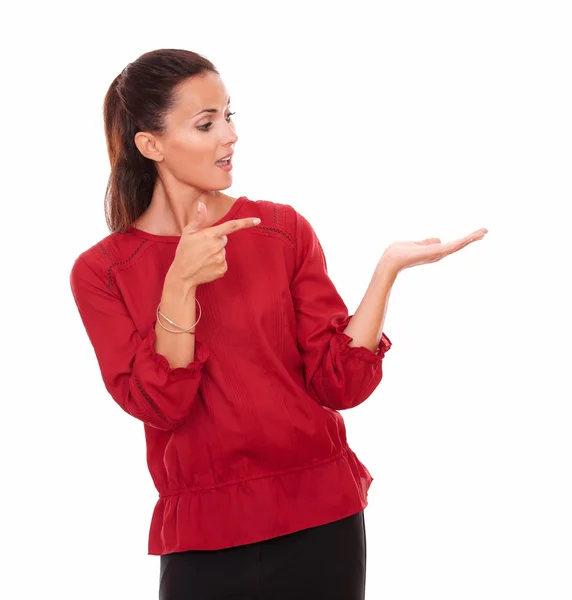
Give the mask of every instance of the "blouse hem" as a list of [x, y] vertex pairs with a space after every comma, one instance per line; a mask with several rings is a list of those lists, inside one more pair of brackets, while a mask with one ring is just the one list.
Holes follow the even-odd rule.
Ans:
[[367, 492], [374, 479], [350, 448], [346, 447], [342, 453], [330, 461], [302, 469], [239, 482], [229, 485], [206, 489], [161, 495], [154, 509], [149, 535], [148, 555], [160, 555], [191, 550], [214, 550], [255, 543], [335, 521], [355, 514], [367, 507]]

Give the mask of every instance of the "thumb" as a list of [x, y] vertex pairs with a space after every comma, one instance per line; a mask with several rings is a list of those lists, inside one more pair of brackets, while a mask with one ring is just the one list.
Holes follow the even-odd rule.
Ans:
[[190, 232], [194, 232], [200, 230], [204, 221], [205, 221], [207, 214], [207, 210], [205, 204], [199, 201], [192, 217], [187, 226], [188, 226]]

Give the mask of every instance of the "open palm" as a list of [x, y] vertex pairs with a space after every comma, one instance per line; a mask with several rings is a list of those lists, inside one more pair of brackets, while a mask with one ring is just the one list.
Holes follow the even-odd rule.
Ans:
[[414, 266], [438, 261], [446, 256], [458, 251], [475, 241], [481, 240], [489, 230], [482, 228], [462, 238], [449, 242], [443, 244], [439, 238], [429, 238], [419, 241], [399, 241], [391, 243], [384, 252], [382, 259], [385, 263], [389, 263], [398, 271]]

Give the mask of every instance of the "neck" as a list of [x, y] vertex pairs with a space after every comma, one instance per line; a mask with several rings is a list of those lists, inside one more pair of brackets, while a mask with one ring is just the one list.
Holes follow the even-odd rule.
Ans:
[[218, 191], [202, 191], [194, 189], [177, 181], [166, 182], [158, 176], [156, 182], [150, 205], [133, 226], [153, 234], [160, 235], [180, 236], [196, 210], [200, 200], [207, 207], [207, 218], [205, 222], [205, 227], [218, 221], [230, 208], [234, 199]]

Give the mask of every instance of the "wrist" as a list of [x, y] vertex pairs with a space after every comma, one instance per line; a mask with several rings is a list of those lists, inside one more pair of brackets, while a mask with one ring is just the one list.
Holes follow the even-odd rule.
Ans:
[[391, 285], [395, 280], [400, 271], [400, 270], [397, 266], [390, 258], [382, 256], [376, 267], [374, 277], [378, 279], [382, 279], [386, 281]]
[[176, 269], [169, 268], [164, 281], [164, 288], [174, 293], [183, 295], [187, 297], [195, 296], [197, 285], [193, 282], [180, 276], [176, 270]]

